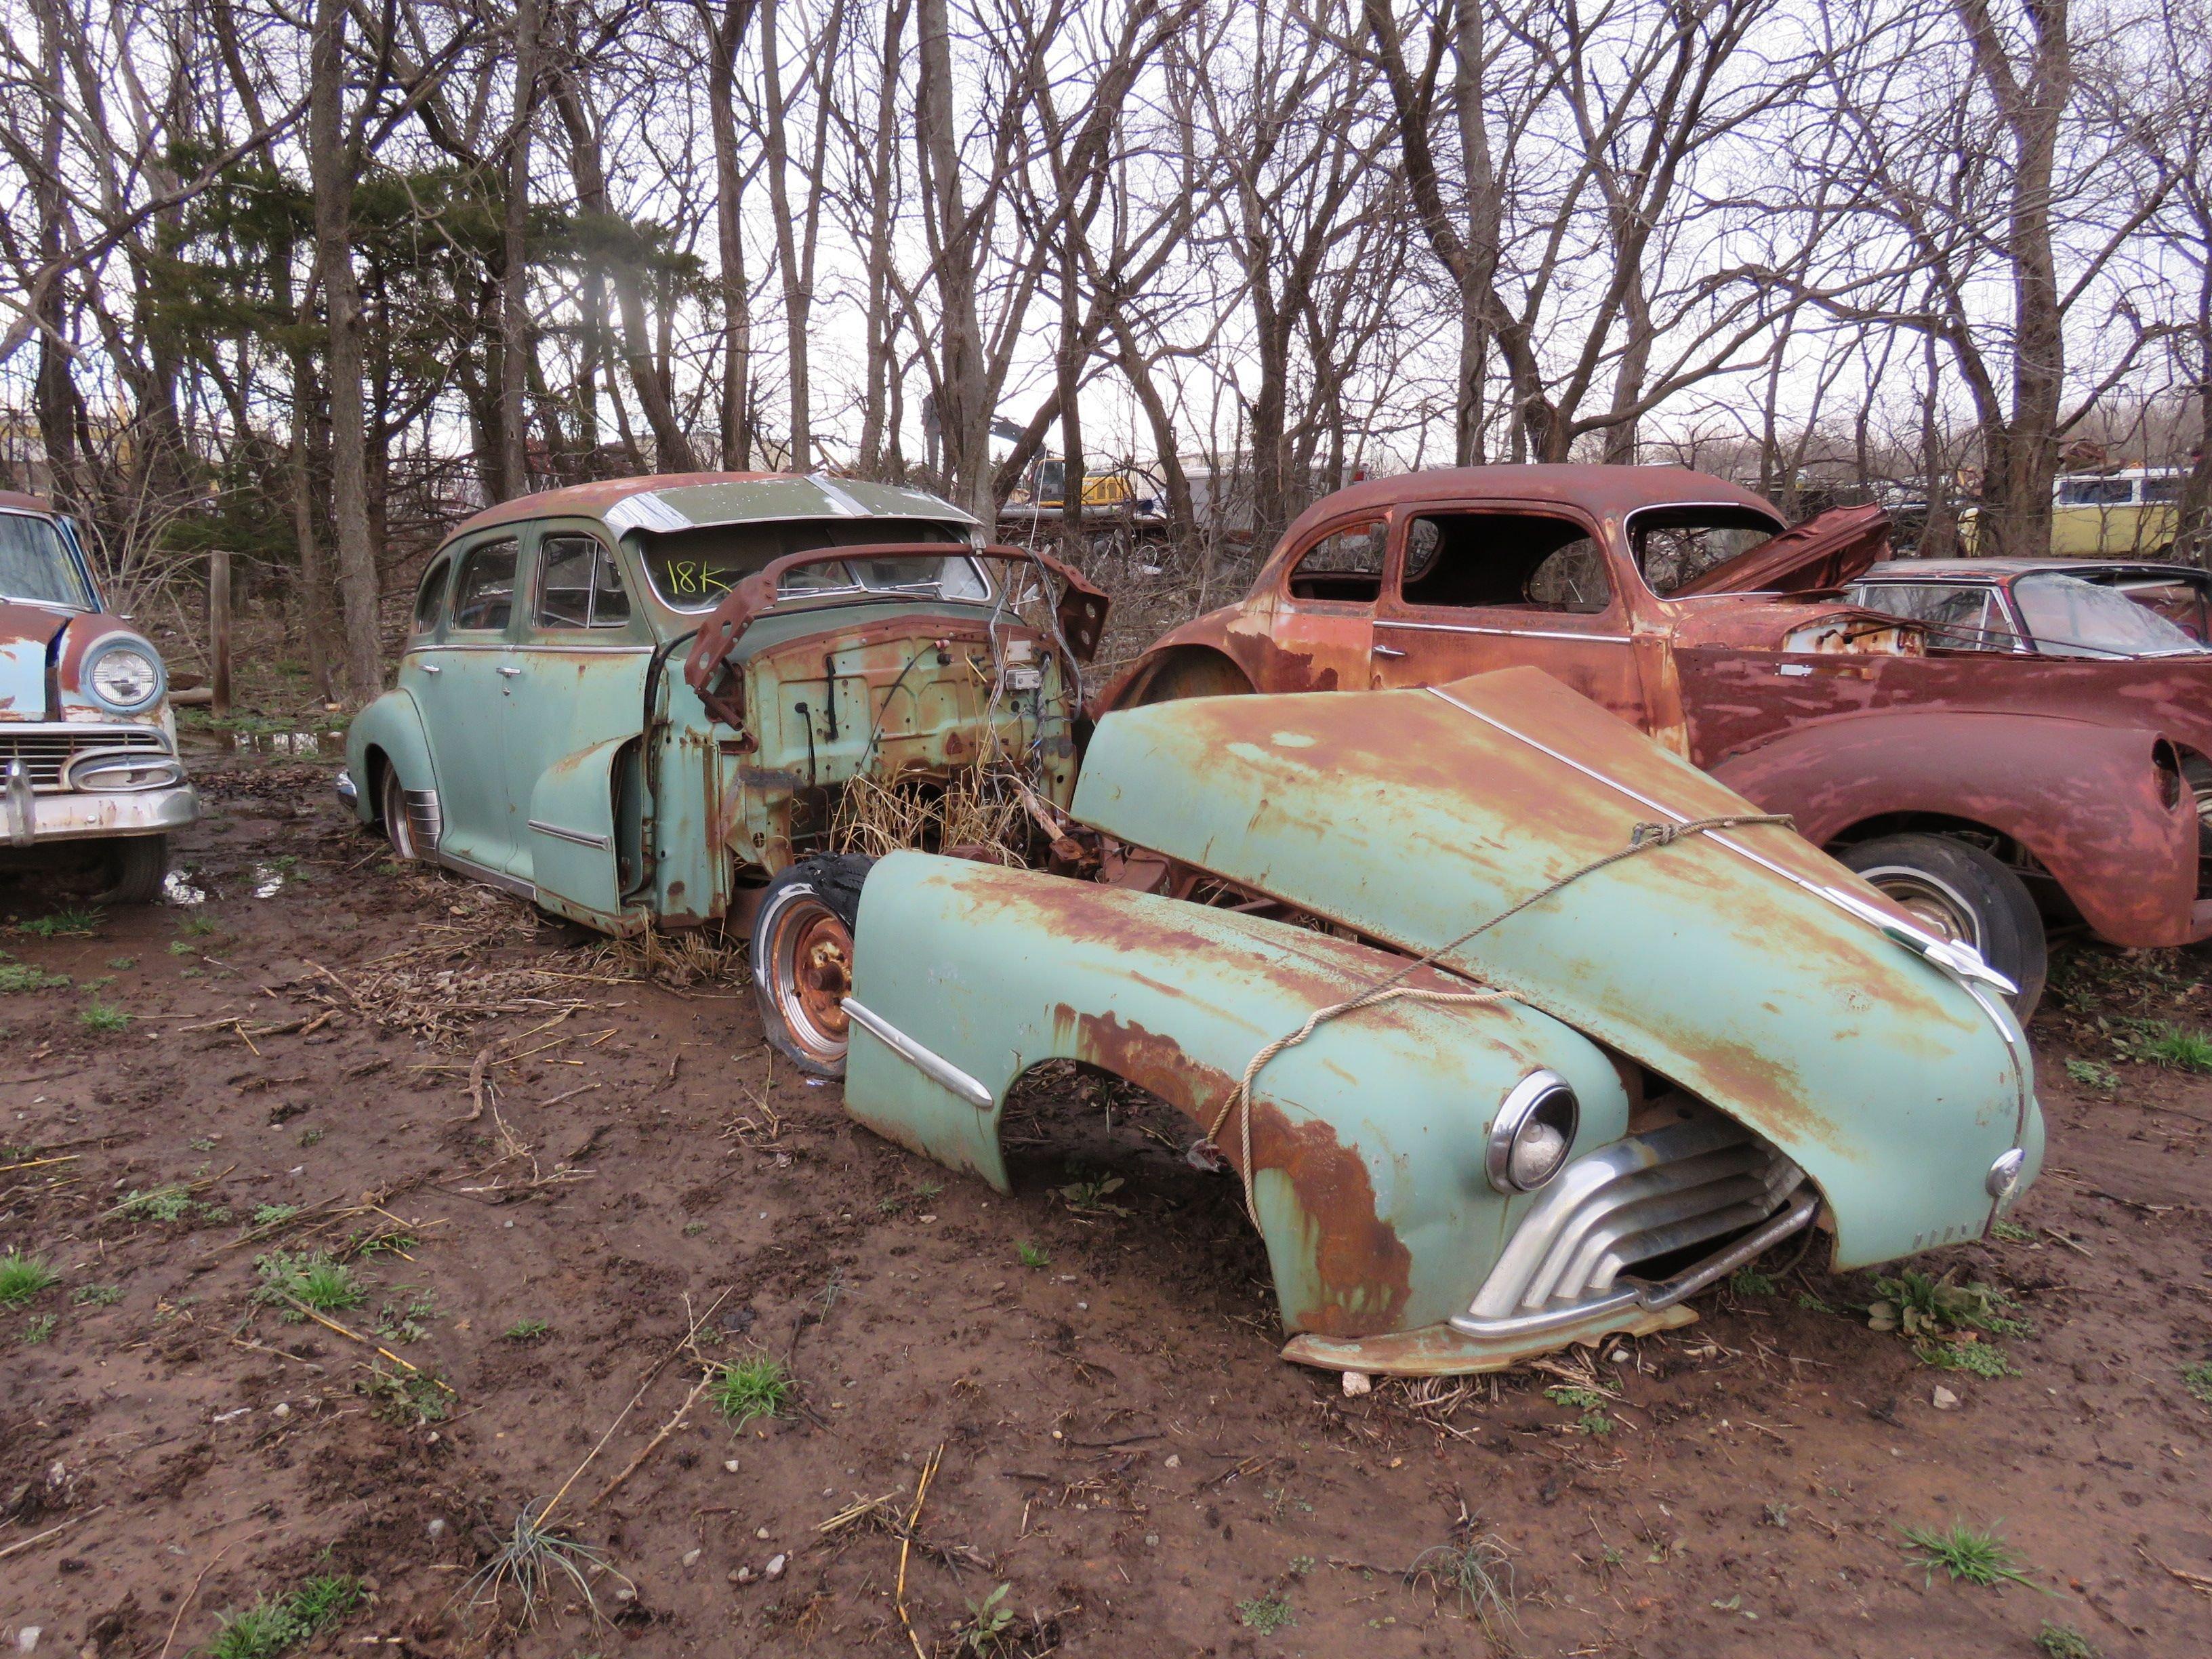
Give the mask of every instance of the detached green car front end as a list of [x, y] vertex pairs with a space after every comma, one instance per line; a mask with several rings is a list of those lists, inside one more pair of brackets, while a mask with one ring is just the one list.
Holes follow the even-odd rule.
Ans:
[[1686, 1322], [1686, 1298], [1782, 1240], [1818, 1228], [1838, 1268], [1863, 1267], [1984, 1234], [2038, 1173], [2044, 1144], [2027, 1047], [1994, 979], [1970, 954], [1933, 937], [1781, 823], [1683, 829], [1757, 810], [1535, 671], [1520, 670], [1423, 691], [1198, 699], [1106, 715], [1090, 743], [1072, 815], [1085, 827], [1278, 905], [1292, 921], [921, 854], [896, 854], [869, 870], [859, 906], [847, 1107], [890, 1138], [1006, 1187], [998, 1120], [1012, 1083], [1043, 1060], [1077, 1059], [1137, 1084], [1178, 1107], [1245, 1181], [1296, 1361], [1407, 1374], [1492, 1370], [1566, 1344]]

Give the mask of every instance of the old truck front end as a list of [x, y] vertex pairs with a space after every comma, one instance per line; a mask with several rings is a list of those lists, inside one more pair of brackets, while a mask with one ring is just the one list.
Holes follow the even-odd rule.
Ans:
[[110, 902], [145, 902], [158, 896], [166, 867], [167, 835], [198, 821], [199, 803], [178, 758], [165, 671], [158, 650], [123, 618], [106, 612], [70, 526], [31, 497], [0, 496], [0, 865], [16, 869], [89, 870]]
[[1083, 823], [1287, 908], [1287, 921], [907, 854], [875, 866], [861, 892], [848, 1106], [882, 1133], [1003, 1184], [996, 1116], [1015, 1078], [1044, 1059], [1076, 1058], [1138, 1083], [1178, 1107], [1239, 1173], [1271, 1262], [1292, 1360], [1365, 1371], [1487, 1370], [1571, 1342], [1685, 1322], [1686, 1298], [1775, 1243], [1817, 1226], [1838, 1268], [1867, 1266], [1984, 1234], [2037, 1174], [2044, 1145], [2026, 1044], [1994, 975], [1755, 808], [1537, 672], [1516, 669], [1416, 692], [1195, 699], [1107, 715], [1090, 744], [1073, 812]]

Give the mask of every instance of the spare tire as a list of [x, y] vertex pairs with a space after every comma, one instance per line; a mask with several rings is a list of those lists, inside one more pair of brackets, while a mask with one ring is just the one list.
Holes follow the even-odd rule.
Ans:
[[2024, 1026], [2043, 993], [2048, 967], [2045, 934], [2039, 910], [2019, 877], [1990, 854], [1970, 842], [1946, 836], [1914, 832], [1881, 837], [1842, 848], [1836, 856], [1911, 914], [1927, 930], [1969, 945], [2018, 988], [2011, 1005]]
[[768, 1042], [804, 1071], [823, 1078], [844, 1074], [849, 1021], [842, 1004], [852, 988], [854, 942], [861, 889], [873, 860], [857, 854], [823, 854], [794, 862], [769, 880], [756, 916], [750, 939], [750, 968]]

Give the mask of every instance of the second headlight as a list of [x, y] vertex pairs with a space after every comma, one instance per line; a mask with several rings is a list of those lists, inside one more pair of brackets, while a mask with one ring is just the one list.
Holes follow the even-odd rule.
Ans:
[[1486, 1149], [1486, 1175], [1495, 1189], [1508, 1194], [1534, 1190], [1554, 1178], [1567, 1161], [1579, 1123], [1579, 1103], [1571, 1085], [1557, 1073], [1540, 1069], [1528, 1075], [1510, 1091], [1492, 1122]]

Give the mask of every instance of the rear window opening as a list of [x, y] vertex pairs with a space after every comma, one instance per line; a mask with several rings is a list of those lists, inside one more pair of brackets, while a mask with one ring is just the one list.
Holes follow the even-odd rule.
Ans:
[[[1670, 598], [1688, 583], [1772, 540], [1782, 526], [1771, 518], [1747, 507], [1693, 507], [1651, 508], [1636, 514], [1631, 521], [1629, 538], [1632, 556], [1649, 588], [1660, 598]], [[1735, 591], [1723, 587], [1708, 591]]]
[[[649, 580], [664, 602], [679, 611], [705, 611], [718, 604], [737, 584], [786, 555], [838, 548], [902, 544], [967, 545], [966, 528], [931, 520], [871, 518], [863, 520], [795, 520], [700, 526], [667, 533], [638, 532], [641, 553]], [[804, 568], [787, 574], [779, 586], [780, 595], [917, 592], [941, 599], [983, 601], [991, 597], [990, 583], [974, 561], [957, 556], [860, 559]]]
[[1401, 592], [1405, 604], [1414, 606], [1535, 610], [1587, 615], [1601, 613], [1611, 605], [1611, 586], [1601, 550], [1583, 526], [1576, 520], [1536, 514], [1466, 513], [1424, 514], [1413, 520], [1407, 534]]

